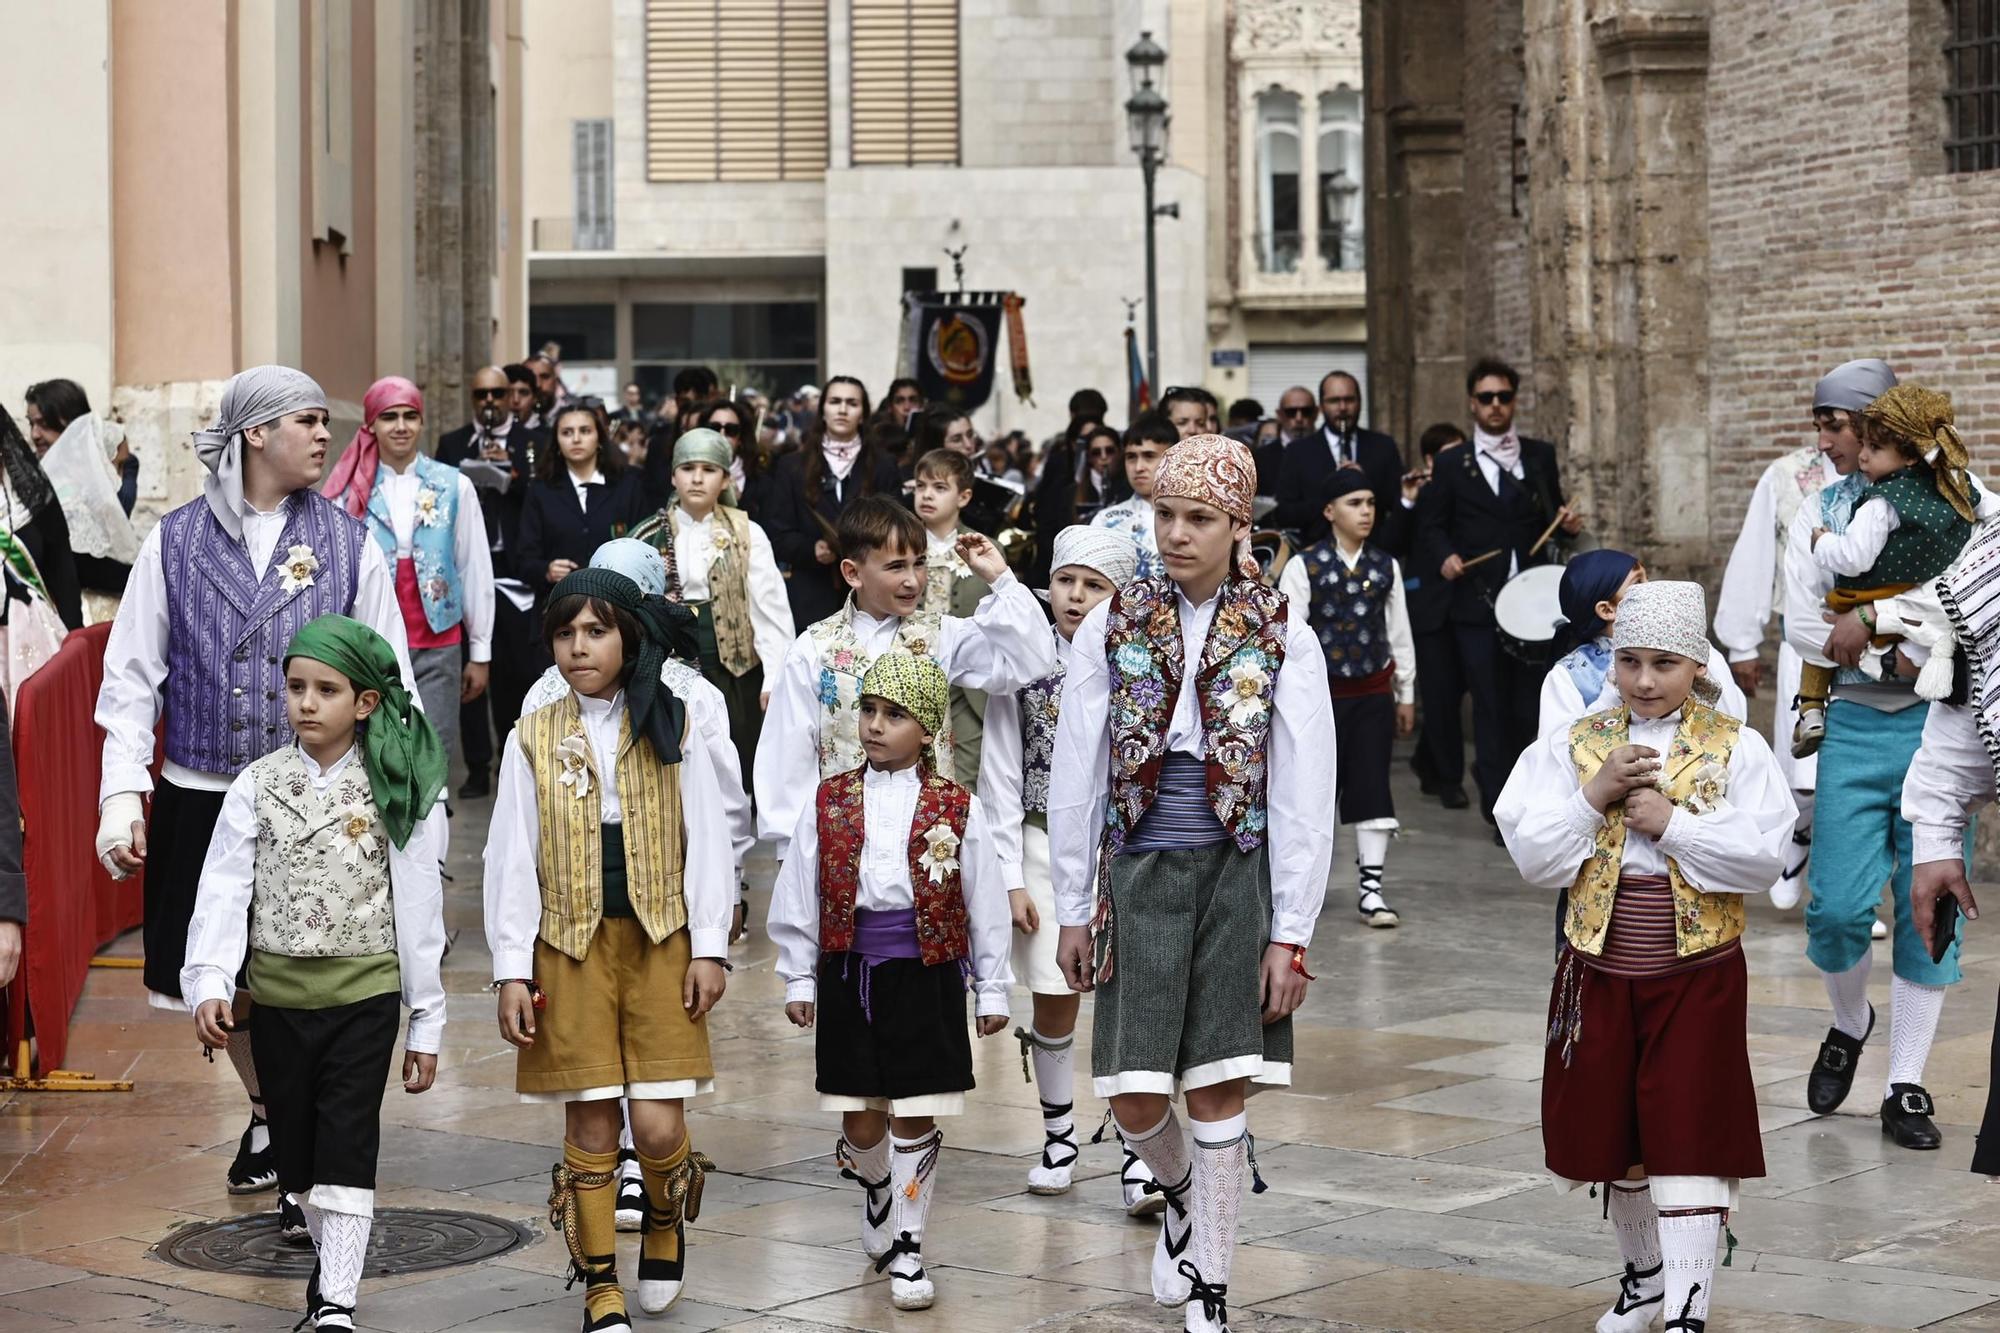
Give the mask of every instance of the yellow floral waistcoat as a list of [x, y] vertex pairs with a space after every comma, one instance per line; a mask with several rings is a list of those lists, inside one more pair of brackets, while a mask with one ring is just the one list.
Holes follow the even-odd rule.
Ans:
[[[1677, 806], [1698, 814], [1717, 807], [1726, 795], [1728, 764], [1742, 724], [1698, 702], [1691, 696], [1682, 709], [1681, 720], [1663, 762], [1659, 789]], [[1598, 832], [1594, 854], [1586, 861], [1569, 893], [1563, 931], [1570, 946], [1584, 955], [1601, 956], [1615, 899], [1626, 835], [1623, 802], [1611, 806]], [[1684, 958], [1704, 953], [1735, 940], [1744, 930], [1744, 909], [1740, 894], [1709, 894], [1687, 883], [1673, 857], [1666, 858], [1675, 907], [1676, 955]], [[1629, 710], [1623, 706], [1581, 718], [1569, 728], [1570, 747], [1580, 784], [1587, 784], [1615, 750], [1629, 743]]]
[[[545, 943], [575, 960], [584, 960], [602, 916], [603, 900], [600, 787], [593, 748], [583, 726], [575, 693], [566, 691], [561, 699], [523, 717], [517, 727], [536, 782], [539, 831], [537, 869], [542, 908], [538, 934]], [[687, 924], [683, 892], [684, 836], [678, 765], [659, 764], [649, 744], [634, 742], [628, 713], [621, 713], [615, 778], [622, 811], [628, 892], [635, 917], [655, 944]]]

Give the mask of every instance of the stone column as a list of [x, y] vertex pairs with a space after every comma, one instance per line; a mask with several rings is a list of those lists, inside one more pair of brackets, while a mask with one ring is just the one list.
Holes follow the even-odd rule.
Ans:
[[[415, 264], [418, 287], [415, 376], [431, 402], [456, 405], [441, 420], [462, 409], [471, 372], [489, 359], [493, 316], [492, 258], [496, 250], [494, 186], [497, 176], [488, 6], [483, 0], [416, 0], [413, 56], [418, 125]], [[511, 359], [524, 355], [526, 348], [501, 349]]]
[[1463, 417], [1465, 226], [1463, 139], [1463, 0], [1362, 0], [1362, 26], [1366, 92], [1368, 332], [1371, 424], [1407, 443], [1431, 420]]

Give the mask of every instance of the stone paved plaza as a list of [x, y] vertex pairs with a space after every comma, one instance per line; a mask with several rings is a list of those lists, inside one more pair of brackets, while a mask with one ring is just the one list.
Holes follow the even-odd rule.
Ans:
[[[1370, 932], [1352, 914], [1349, 869], [1339, 870], [1312, 956], [1319, 978], [1301, 1015], [1295, 1086], [1256, 1097], [1250, 1111], [1269, 1192], [1250, 1198], [1231, 1293], [1234, 1328], [1272, 1332], [1335, 1328], [1452, 1330], [1587, 1329], [1615, 1291], [1616, 1245], [1596, 1200], [1554, 1195], [1539, 1173], [1538, 1080], [1553, 912], [1545, 896], [1522, 888], [1482, 822], [1423, 801], [1402, 775], [1397, 788], [1409, 828], [1391, 852], [1390, 892], [1406, 923], [1398, 932]], [[950, 1332], [1179, 1329], [1145, 1294], [1152, 1229], [1115, 1209], [1115, 1149], [1085, 1146], [1079, 1188], [1060, 1200], [1029, 1197], [1023, 1179], [1042, 1135], [1013, 1039], [981, 1042], [969, 1115], [952, 1123], [925, 1254], [940, 1287], [933, 1311], [899, 1316], [855, 1243], [857, 1198], [831, 1166], [836, 1121], [814, 1107], [811, 1039], [787, 1026], [762, 929], [740, 950], [713, 1032], [720, 1091], [694, 1106], [694, 1143], [718, 1162], [691, 1238], [690, 1294], [667, 1319], [634, 1318], [635, 1328], [790, 1333], [840, 1329]], [[1975, 928], [1966, 951], [1967, 980], [1948, 1004], [1928, 1077], [1948, 1140], [1940, 1153], [1915, 1155], [1888, 1146], [1875, 1121], [1887, 1041], [1871, 1042], [1848, 1113], [1817, 1121], [1803, 1110], [1803, 1077], [1825, 1023], [1823, 989], [1803, 958], [1800, 917], [1752, 907], [1750, 1019], [1770, 1175], [1748, 1185], [1711, 1329], [2000, 1328], [2000, 1188], [1965, 1172], [1983, 1102], [2000, 941]], [[190, 1023], [147, 1011], [135, 971], [98, 970], [73, 1021], [70, 1066], [137, 1082], [131, 1095], [21, 1094], [0, 1107], [0, 1331], [289, 1329], [299, 1313], [302, 1284], [178, 1269], [149, 1252], [180, 1226], [268, 1209], [274, 1196], [231, 1199], [223, 1180], [245, 1113], [229, 1063], [201, 1060]], [[544, 1204], [561, 1112], [514, 1103], [512, 1057], [493, 1027], [474, 838], [462, 837], [449, 870], [451, 1023], [436, 1089], [418, 1098], [388, 1092], [380, 1206], [470, 1210], [534, 1225], [538, 1243], [476, 1267], [364, 1283], [361, 1326], [395, 1332], [573, 1330], [581, 1293], [563, 1291], [564, 1247], [548, 1237]], [[1877, 1007], [1887, 1001], [1887, 944], [1877, 944]], [[483, 828], [482, 803], [458, 810], [460, 828]], [[1077, 1111], [1087, 1128], [1103, 1109], [1085, 1093]], [[621, 1267], [631, 1285], [633, 1239], [625, 1239]]]

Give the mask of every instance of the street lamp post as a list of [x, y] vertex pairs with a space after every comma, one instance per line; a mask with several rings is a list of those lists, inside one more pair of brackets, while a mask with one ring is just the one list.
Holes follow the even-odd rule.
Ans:
[[1133, 90], [1125, 105], [1132, 148], [1141, 165], [1144, 185], [1147, 334], [1147, 374], [1153, 393], [1159, 393], [1156, 219], [1162, 215], [1178, 216], [1178, 204], [1155, 207], [1156, 174], [1166, 155], [1167, 134], [1170, 122], [1167, 102], [1155, 83], [1168, 55], [1153, 39], [1150, 31], [1142, 31], [1138, 42], [1125, 54]]

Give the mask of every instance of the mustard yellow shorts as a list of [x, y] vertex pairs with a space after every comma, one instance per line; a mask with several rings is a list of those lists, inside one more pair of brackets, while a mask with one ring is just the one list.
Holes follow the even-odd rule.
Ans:
[[682, 1004], [683, 984], [692, 956], [688, 930], [680, 929], [655, 945], [636, 919], [608, 917], [601, 922], [581, 963], [537, 939], [534, 950], [535, 978], [547, 1001], [537, 1014], [534, 1046], [517, 1053], [517, 1092], [537, 1098], [557, 1093], [562, 1100], [591, 1100], [615, 1096], [654, 1099], [688, 1096], [704, 1090], [714, 1076], [705, 1019], [691, 1020]]

